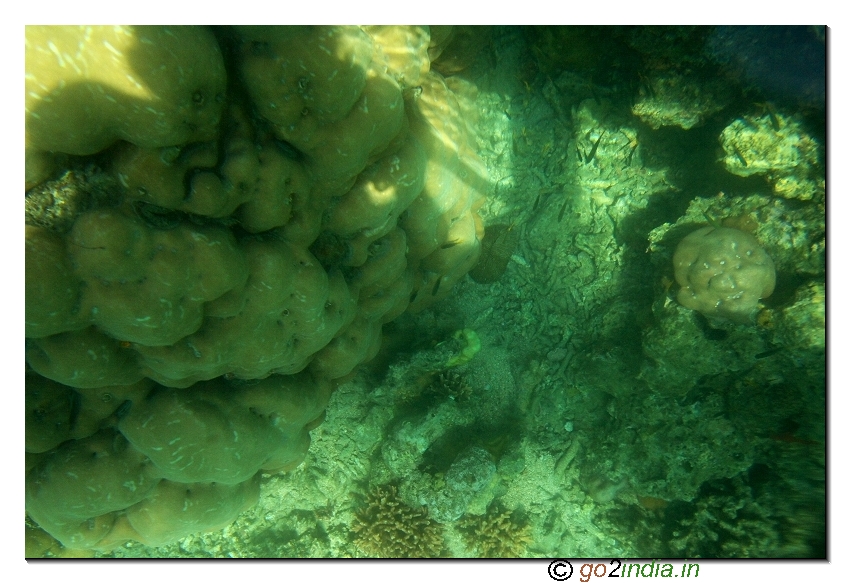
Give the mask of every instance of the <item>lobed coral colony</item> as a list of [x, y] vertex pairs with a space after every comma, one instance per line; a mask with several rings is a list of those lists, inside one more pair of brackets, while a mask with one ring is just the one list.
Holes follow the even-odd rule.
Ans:
[[824, 27], [562, 26], [28, 26], [25, 39], [26, 489], [27, 556], [194, 557], [541, 557], [554, 556], [825, 557], [825, 206]]
[[775, 286], [776, 275], [774, 265], [771, 259], [752, 235], [734, 228], [709, 226], [696, 230], [685, 237], [679, 244], [673, 256], [676, 281], [681, 287], [678, 293], [678, 300], [685, 307], [696, 310], [707, 316], [718, 316], [745, 322], [749, 321], [757, 309], [759, 300], [770, 296]]
[[429, 71], [429, 53], [440, 52], [424, 27], [238, 27], [224, 31], [192, 26], [29, 26], [26, 30], [26, 298], [27, 514], [67, 548], [107, 550], [130, 540], [160, 546], [193, 532], [221, 528], [258, 499], [260, 474], [289, 470], [300, 463], [335, 385], [378, 351], [382, 326], [407, 310], [420, 310], [443, 297], [477, 260], [484, 226], [476, 210], [482, 205], [483, 166], [472, 148], [473, 130], [461, 112], [464, 96], [451, 90], [439, 73]]

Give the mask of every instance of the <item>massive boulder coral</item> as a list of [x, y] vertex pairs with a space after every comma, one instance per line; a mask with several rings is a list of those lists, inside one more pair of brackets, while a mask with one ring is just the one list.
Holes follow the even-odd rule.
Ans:
[[26, 108], [27, 184], [44, 179], [49, 167], [49, 161], [57, 154], [87, 155], [99, 152], [119, 139], [144, 147], [155, 148], [215, 138], [224, 97], [226, 74], [220, 50], [211, 32], [203, 27], [179, 26], [169, 27], [107, 26], [28, 26], [26, 30]]
[[708, 316], [720, 317], [735, 321], [746, 322], [754, 315], [760, 299], [770, 296], [774, 289], [776, 281], [775, 267], [772, 260], [752, 235], [735, 228], [707, 226], [690, 233], [679, 244], [673, 256], [675, 278], [681, 287], [677, 297], [682, 305]]
[[439, 74], [428, 71], [429, 27], [44, 27], [27, 27], [27, 226], [26, 230], [27, 514], [68, 548], [108, 549], [129, 540], [160, 546], [192, 532], [221, 528], [257, 498], [260, 474], [293, 469], [303, 457], [334, 386], [379, 350], [382, 325], [409, 309], [420, 310], [445, 296], [477, 259], [484, 227], [477, 213], [488, 186], [464, 100]]

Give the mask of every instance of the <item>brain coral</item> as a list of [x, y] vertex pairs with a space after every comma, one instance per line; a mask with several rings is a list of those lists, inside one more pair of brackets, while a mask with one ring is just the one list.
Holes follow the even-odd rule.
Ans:
[[256, 499], [259, 473], [289, 470], [301, 461], [333, 387], [379, 349], [382, 325], [408, 310], [420, 310], [445, 296], [478, 258], [483, 229], [478, 212], [487, 183], [463, 100], [428, 65], [429, 27], [238, 27], [32, 26], [26, 28], [26, 302], [27, 512], [37, 524], [70, 548], [108, 549], [130, 539], [159, 546], [192, 532], [220, 528]]
[[676, 248], [673, 259], [676, 281], [681, 287], [677, 297], [680, 304], [708, 316], [714, 316], [740, 322], [749, 322], [757, 307], [759, 299], [768, 297], [773, 291], [776, 277], [773, 261], [752, 235], [734, 228], [709, 226], [696, 230], [685, 237]]

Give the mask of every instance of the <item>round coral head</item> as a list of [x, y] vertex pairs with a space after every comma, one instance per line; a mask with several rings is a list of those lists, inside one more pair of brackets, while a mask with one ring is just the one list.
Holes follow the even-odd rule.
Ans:
[[757, 308], [759, 299], [768, 297], [774, 290], [776, 275], [773, 261], [752, 235], [734, 228], [718, 227], [704, 227], [688, 235], [679, 243], [673, 258], [675, 277], [681, 288], [677, 297], [680, 304], [710, 317], [720, 317], [739, 322], [750, 322]]

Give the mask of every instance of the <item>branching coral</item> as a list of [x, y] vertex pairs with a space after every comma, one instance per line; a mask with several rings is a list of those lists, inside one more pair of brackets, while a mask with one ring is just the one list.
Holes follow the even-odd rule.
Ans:
[[496, 503], [492, 503], [484, 515], [467, 515], [457, 522], [457, 528], [468, 548], [475, 551], [478, 556], [488, 558], [501, 558], [520, 557], [524, 556], [526, 548], [532, 541], [531, 527], [529, 523], [520, 517], [516, 510], [509, 510]]
[[442, 526], [428, 518], [427, 512], [423, 508], [417, 509], [406, 505], [398, 496], [396, 487], [392, 485], [375, 486], [367, 495], [364, 506], [357, 511], [352, 528], [357, 546], [369, 556], [387, 558], [431, 558], [440, 556], [443, 547]]
[[433, 396], [440, 399], [448, 398], [453, 400], [464, 401], [470, 397], [472, 390], [465, 376], [453, 370], [446, 370], [435, 373], [432, 377], [432, 380], [425, 390], [426, 395]]

